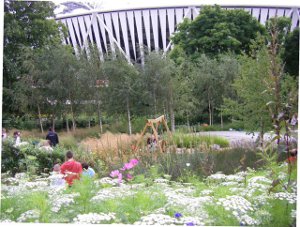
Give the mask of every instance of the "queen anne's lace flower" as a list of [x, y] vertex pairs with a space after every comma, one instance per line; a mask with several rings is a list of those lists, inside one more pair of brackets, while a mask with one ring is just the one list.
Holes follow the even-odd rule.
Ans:
[[86, 214], [80, 214], [76, 216], [73, 220], [74, 223], [79, 224], [99, 224], [108, 223], [113, 220], [115, 219], [115, 213], [107, 213], [109, 214], [102, 213], [96, 214], [98, 213], [90, 213]]
[[27, 221], [32, 220], [36, 221], [39, 218], [40, 214], [41, 213], [37, 210], [29, 210], [21, 214], [19, 218], [17, 218], [17, 222], [29, 222]]

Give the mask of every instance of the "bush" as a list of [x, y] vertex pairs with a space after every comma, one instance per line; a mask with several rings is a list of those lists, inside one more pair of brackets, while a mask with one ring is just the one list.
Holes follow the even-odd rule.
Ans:
[[59, 161], [62, 162], [64, 161], [65, 151], [64, 149], [58, 146], [51, 152], [42, 151], [30, 143], [27, 145], [15, 148], [12, 141], [4, 141], [2, 145], [2, 154], [1, 171], [4, 172], [10, 171], [13, 175], [18, 172], [26, 171], [32, 173], [32, 174], [41, 173], [52, 169], [54, 163]]
[[70, 135], [66, 135], [64, 136], [60, 136], [59, 141], [60, 146], [62, 146], [66, 148], [67, 149], [72, 149], [72, 148], [77, 146], [77, 142], [75, 138], [73, 137], [75, 136]]

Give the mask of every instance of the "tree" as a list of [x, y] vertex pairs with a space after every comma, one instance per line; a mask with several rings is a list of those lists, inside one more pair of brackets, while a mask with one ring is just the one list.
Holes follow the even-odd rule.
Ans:
[[[233, 85], [239, 98], [235, 100], [229, 99], [225, 99], [225, 113], [242, 120], [247, 130], [255, 130], [259, 129], [261, 145], [263, 145], [263, 136], [267, 129], [274, 127], [278, 144], [280, 137], [280, 133], [282, 126], [281, 122], [285, 116], [286, 109], [296, 109], [297, 101], [296, 89], [297, 85], [296, 81], [284, 74], [282, 62], [280, 56], [284, 43], [286, 31], [289, 30], [290, 21], [286, 18], [271, 18], [266, 25], [268, 31], [268, 35], [257, 41], [253, 46], [253, 55], [249, 57], [245, 55], [240, 58], [241, 69], [240, 76], [235, 80]], [[268, 41], [266, 46], [264, 40], [265, 39]]]
[[104, 68], [102, 63], [100, 60], [99, 52], [97, 47], [90, 45], [88, 54], [83, 51], [80, 54], [78, 63], [81, 65], [80, 76], [83, 80], [85, 88], [82, 92], [87, 102], [84, 106], [85, 106], [85, 110], [90, 116], [97, 112], [98, 116], [100, 130], [101, 134], [103, 132], [102, 121], [102, 114], [104, 106], [104, 97], [106, 86], [106, 79], [104, 73]]
[[213, 56], [230, 51], [239, 54], [244, 52], [249, 54], [251, 40], [256, 38], [257, 33], [264, 33], [265, 31], [264, 27], [253, 17], [247, 12], [243, 10], [227, 10], [223, 9], [219, 6], [215, 5], [216, 6], [206, 6], [202, 7], [201, 12], [197, 18], [193, 21], [187, 20], [187, 19], [178, 26], [178, 31], [172, 38], [173, 43], [180, 46], [185, 51], [187, 55], [196, 58], [204, 53], [209, 56]]
[[18, 82], [26, 71], [22, 66], [22, 51], [24, 47], [36, 49], [52, 44], [61, 42], [62, 35], [65, 31], [64, 27], [61, 23], [57, 23], [52, 19], [54, 16], [53, 10], [54, 8], [54, 4], [50, 2], [16, 1], [10, 1], [6, 0], [4, 3], [4, 50], [3, 61], [4, 65], [3, 70], [3, 116], [21, 115], [27, 111], [26, 107], [24, 104], [23, 93], [24, 91], [20, 83]]
[[128, 64], [127, 60], [118, 54], [115, 59], [111, 59], [107, 60], [104, 64], [104, 71], [108, 84], [106, 91], [106, 97], [110, 107], [109, 111], [113, 113], [123, 113], [126, 111], [128, 122], [128, 133], [131, 134], [132, 132], [132, 126], [131, 122], [132, 114], [132, 109], [135, 102], [138, 98], [138, 94], [136, 91], [137, 86], [138, 72], [134, 66]]
[[233, 92], [228, 88], [236, 76], [238, 71], [238, 65], [235, 59], [230, 56], [222, 56], [218, 59], [211, 59], [204, 55], [203, 55], [197, 60], [196, 67], [196, 71], [194, 74], [194, 79], [192, 87], [194, 96], [198, 99], [197, 106], [200, 113], [208, 110], [209, 118], [209, 124], [212, 125], [214, 124], [214, 112], [220, 108], [223, 101], [223, 97], [233, 97]]
[[174, 62], [167, 56], [163, 57], [162, 53], [150, 52], [145, 58], [145, 65], [143, 69], [141, 77], [143, 89], [145, 93], [144, 98], [145, 102], [147, 102], [154, 117], [158, 117], [157, 115], [163, 114], [167, 115], [170, 114], [171, 124], [171, 130], [174, 131], [175, 129], [175, 116], [174, 109], [175, 105], [174, 100], [175, 90], [174, 83], [174, 78], [176, 74], [176, 68]]
[[266, 104], [274, 98], [266, 91], [266, 87], [270, 86], [271, 81], [268, 72], [270, 65], [269, 57], [265, 48], [257, 53], [254, 59], [245, 55], [240, 57], [239, 61], [241, 65], [240, 73], [233, 83], [233, 87], [237, 93], [238, 98], [236, 99], [225, 98], [223, 109], [224, 115], [229, 115], [235, 119], [242, 121], [246, 130], [255, 130], [259, 129], [261, 142], [263, 144], [263, 136], [267, 129], [271, 129], [271, 122], [268, 108]]
[[297, 28], [292, 32], [288, 33], [284, 47], [283, 60], [286, 64], [285, 65], [285, 71], [291, 75], [292, 75], [295, 77], [299, 77], [299, 28]]

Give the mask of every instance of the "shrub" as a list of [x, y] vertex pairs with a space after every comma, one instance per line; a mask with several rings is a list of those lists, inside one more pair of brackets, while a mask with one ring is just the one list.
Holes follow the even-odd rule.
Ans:
[[63, 163], [65, 153], [64, 149], [58, 146], [54, 148], [55, 149], [51, 152], [42, 151], [30, 143], [27, 145], [19, 147], [14, 147], [12, 141], [5, 141], [2, 145], [2, 154], [1, 171], [4, 172], [10, 171], [13, 175], [18, 172], [28, 171], [32, 174], [44, 172], [47, 170], [51, 170], [55, 162], [59, 161]]
[[75, 137], [71, 135], [67, 135], [65, 136], [60, 136], [59, 141], [60, 146], [62, 146], [66, 148], [67, 149], [72, 149], [72, 148], [77, 146], [77, 142], [75, 138], [73, 138]]

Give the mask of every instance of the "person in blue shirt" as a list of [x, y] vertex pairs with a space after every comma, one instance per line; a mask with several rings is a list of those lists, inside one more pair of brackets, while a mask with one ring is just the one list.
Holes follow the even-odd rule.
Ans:
[[95, 171], [90, 167], [89, 166], [86, 162], [83, 162], [82, 164], [82, 168], [83, 172], [82, 170], [82, 175], [85, 176], [94, 177], [95, 173]]
[[55, 147], [59, 142], [58, 135], [54, 132], [52, 128], [50, 126], [48, 133], [46, 137], [47, 138], [45, 139], [50, 141], [50, 145], [51, 147]]

